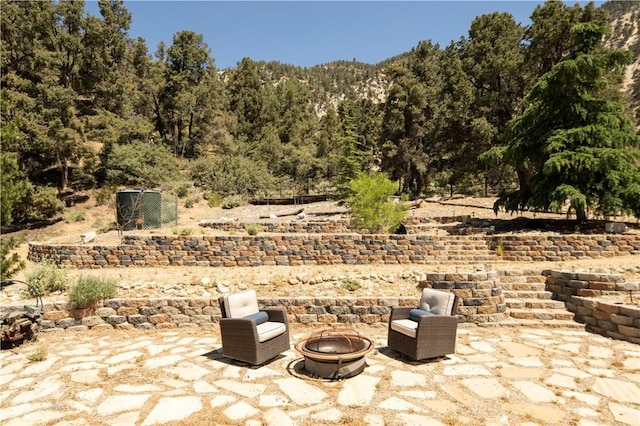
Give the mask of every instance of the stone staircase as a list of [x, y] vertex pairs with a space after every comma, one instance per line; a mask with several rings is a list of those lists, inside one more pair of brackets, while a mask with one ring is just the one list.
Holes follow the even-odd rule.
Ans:
[[552, 300], [552, 293], [545, 290], [545, 283], [546, 277], [542, 275], [542, 271], [531, 271], [502, 271], [499, 276], [507, 309], [508, 318], [499, 324], [503, 326], [556, 327], [563, 327], [584, 329], [584, 325], [573, 320], [574, 314], [568, 311], [562, 301]]

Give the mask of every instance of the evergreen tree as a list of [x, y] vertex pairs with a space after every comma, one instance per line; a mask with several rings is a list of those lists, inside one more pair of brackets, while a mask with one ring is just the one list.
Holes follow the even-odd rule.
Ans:
[[631, 121], [625, 114], [623, 105], [607, 98], [609, 80], [606, 74], [618, 71], [632, 59], [628, 52], [603, 50], [601, 40], [605, 30], [594, 24], [581, 23], [572, 27], [572, 52], [541, 77], [526, 97], [526, 110], [512, 124], [513, 137], [506, 148], [504, 155], [518, 170], [520, 187], [517, 191], [501, 195], [494, 208], [504, 207], [508, 212], [529, 209], [558, 211], [567, 203], [579, 222], [586, 221], [590, 212], [604, 217], [623, 212], [640, 215], [640, 172], [638, 166], [640, 139]]

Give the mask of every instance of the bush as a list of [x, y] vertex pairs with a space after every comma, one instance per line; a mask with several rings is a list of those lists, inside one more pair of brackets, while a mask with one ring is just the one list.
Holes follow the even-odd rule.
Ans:
[[361, 286], [359, 282], [353, 279], [345, 279], [343, 282], [343, 287], [347, 290], [351, 292], [358, 290]]
[[104, 165], [107, 171], [106, 176], [108, 182], [114, 185], [129, 185], [155, 187], [166, 181], [166, 176], [176, 176], [179, 170], [176, 161], [170, 152], [164, 147], [159, 145], [139, 142], [134, 142], [127, 145], [114, 145], [107, 157]]
[[31, 189], [31, 185], [19, 169], [16, 159], [7, 155], [4, 153], [0, 153], [0, 222], [2, 229], [6, 229], [12, 222], [15, 216], [14, 211], [20, 204], [22, 199], [28, 194]]
[[261, 225], [257, 224], [246, 224], [244, 227], [245, 231], [250, 235], [257, 235], [258, 233], [263, 231], [263, 227]]
[[200, 201], [200, 196], [196, 195], [192, 195], [185, 200], [184, 206], [187, 208], [191, 208]]
[[208, 206], [213, 208], [214, 207], [218, 207], [222, 205], [223, 199], [221, 196], [214, 192], [210, 192], [206, 197]]
[[349, 183], [350, 194], [344, 203], [350, 208], [352, 226], [372, 232], [390, 233], [397, 229], [404, 218], [408, 209], [408, 205], [402, 201], [394, 202], [389, 199], [395, 192], [396, 184], [389, 179], [382, 173], [369, 174], [363, 173]]
[[222, 202], [222, 208], [225, 209], [229, 209], [237, 207], [241, 205], [243, 200], [242, 201], [242, 197], [237, 195], [232, 195], [234, 196], [229, 196], [224, 198]]
[[85, 211], [83, 210], [72, 210], [65, 218], [65, 223], [73, 223], [83, 221], [85, 220]]
[[106, 205], [115, 200], [116, 187], [112, 186], [105, 186], [95, 191], [96, 206]]
[[37, 186], [32, 188], [26, 198], [21, 201], [19, 208], [17, 206], [13, 216], [19, 218], [19, 223], [26, 223], [45, 220], [49, 219], [64, 211], [65, 204], [57, 198], [57, 189], [50, 187]]
[[61, 269], [50, 259], [44, 259], [34, 269], [26, 274], [26, 281], [27, 285], [26, 296], [33, 298], [42, 297], [50, 293], [57, 291], [64, 291], [66, 287], [67, 276], [65, 271]]
[[252, 197], [260, 193], [267, 193], [276, 186], [275, 179], [264, 164], [241, 156], [226, 156], [211, 158], [202, 158], [191, 162], [189, 168], [190, 177], [196, 185], [208, 191], [214, 192], [223, 196], [238, 195], [247, 195]]
[[80, 276], [75, 284], [69, 289], [68, 296], [70, 301], [81, 307], [87, 307], [93, 305], [97, 302], [114, 296], [117, 291], [117, 282], [113, 279], [95, 276]]
[[172, 231], [173, 235], [177, 235], [186, 236], [191, 235], [193, 230], [190, 228], [173, 228]]
[[185, 183], [181, 183], [173, 188], [173, 194], [177, 196], [179, 198], [185, 198], [189, 193], [189, 185]]
[[18, 247], [21, 241], [14, 237], [9, 237], [7, 238], [0, 238], [0, 254], [1, 258], [0, 271], [0, 281], [4, 281], [10, 278], [19, 271], [25, 268], [25, 263], [16, 252], [9, 254]]
[[41, 345], [40, 345], [32, 352], [26, 355], [27, 360], [30, 362], [39, 362], [43, 361], [47, 358], [48, 352], [46, 347]]

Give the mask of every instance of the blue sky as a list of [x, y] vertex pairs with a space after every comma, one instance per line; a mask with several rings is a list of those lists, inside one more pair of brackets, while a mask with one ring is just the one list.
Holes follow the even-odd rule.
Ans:
[[[467, 34], [471, 23], [476, 16], [496, 11], [512, 13], [516, 21], [525, 25], [530, 23], [529, 17], [539, 1], [358, 1], [192, 1], [125, 0], [125, 5], [132, 15], [132, 24], [128, 34], [132, 37], [143, 37], [151, 53], [155, 52], [158, 43], [163, 40], [168, 47], [175, 33], [182, 30], [190, 30], [203, 35], [218, 68], [233, 67], [246, 56], [254, 60], [276, 61], [293, 65], [308, 67], [337, 60], [354, 60], [373, 64], [408, 51], [422, 40], [429, 40], [443, 47]], [[95, 1], [87, 0], [86, 7], [90, 13], [100, 15]]]

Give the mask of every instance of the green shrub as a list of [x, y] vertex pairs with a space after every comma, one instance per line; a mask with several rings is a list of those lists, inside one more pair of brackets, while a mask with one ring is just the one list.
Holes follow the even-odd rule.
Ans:
[[52, 218], [58, 214], [63, 212], [65, 205], [62, 201], [57, 198], [57, 189], [49, 187], [39, 186], [35, 186], [30, 190], [28, 194], [14, 210], [14, 217], [21, 223], [25, 223], [46, 220]]
[[343, 287], [347, 290], [351, 292], [358, 290], [361, 286], [359, 282], [353, 279], [345, 279], [343, 282]]
[[106, 205], [115, 200], [116, 187], [112, 186], [105, 186], [93, 192], [95, 197], [97, 206]]
[[112, 231], [117, 230], [117, 224], [115, 221], [111, 221], [106, 224], [100, 227], [97, 231], [99, 233], [106, 233]]
[[362, 173], [349, 183], [349, 195], [344, 203], [350, 208], [352, 225], [359, 229], [364, 229], [370, 232], [390, 233], [397, 229], [406, 215], [409, 206], [403, 201], [395, 202], [389, 199], [395, 194], [396, 185], [382, 173], [367, 174]]
[[191, 208], [200, 201], [200, 196], [196, 195], [192, 195], [186, 199], [184, 204], [186, 208]]
[[210, 192], [206, 197], [208, 206], [213, 208], [214, 207], [218, 207], [222, 205], [223, 199], [221, 196], [214, 192]]
[[10, 237], [6, 238], [0, 238], [0, 254], [1, 258], [0, 271], [0, 282], [10, 278], [25, 267], [25, 262], [21, 259], [17, 253], [10, 253], [18, 247], [21, 242], [20, 240], [14, 237]]
[[245, 231], [250, 235], [257, 235], [258, 233], [263, 231], [263, 227], [261, 225], [257, 224], [246, 224], [244, 227]]
[[241, 205], [243, 200], [241, 196], [235, 195], [231, 195], [233, 196], [228, 196], [223, 199], [222, 206], [223, 209], [229, 209], [237, 207]]
[[[27, 196], [31, 189], [31, 185], [19, 168], [17, 161], [13, 156], [0, 152], [0, 224], [2, 229], [6, 229], [12, 222], [15, 216], [14, 209], [19, 207], [23, 198]], [[9, 127], [3, 124], [1, 129], [3, 137]]]
[[179, 235], [186, 236], [191, 235], [193, 230], [190, 228], [173, 228], [172, 231], [173, 235]]
[[83, 221], [85, 220], [85, 211], [83, 210], [72, 210], [65, 218], [65, 223], [73, 223]]
[[42, 297], [50, 293], [57, 291], [64, 291], [66, 287], [67, 276], [65, 271], [61, 269], [50, 259], [43, 259], [33, 270], [29, 271], [26, 275], [27, 290], [25, 296], [33, 298]]
[[104, 165], [107, 171], [106, 176], [108, 183], [115, 185], [136, 185], [152, 187], [157, 186], [165, 182], [167, 176], [176, 176], [179, 170], [176, 161], [171, 152], [161, 145], [137, 142], [125, 145], [114, 145], [107, 157]]
[[43, 361], [47, 358], [48, 352], [45, 346], [41, 345], [40, 345], [32, 352], [26, 355], [27, 360], [30, 362], [39, 362]]
[[117, 291], [117, 283], [115, 279], [106, 278], [97, 276], [87, 275], [89, 276], [80, 276], [77, 282], [69, 289], [68, 296], [70, 301], [81, 307], [87, 307], [93, 305], [97, 302], [114, 296]]
[[185, 183], [182, 183], [174, 187], [172, 192], [179, 198], [185, 198], [189, 193], [189, 185]]
[[252, 197], [259, 193], [267, 192], [277, 187], [276, 181], [265, 164], [242, 156], [235, 156], [225, 155], [214, 158], [202, 158], [192, 161], [189, 166], [189, 176], [198, 187], [225, 196], [242, 194]]

